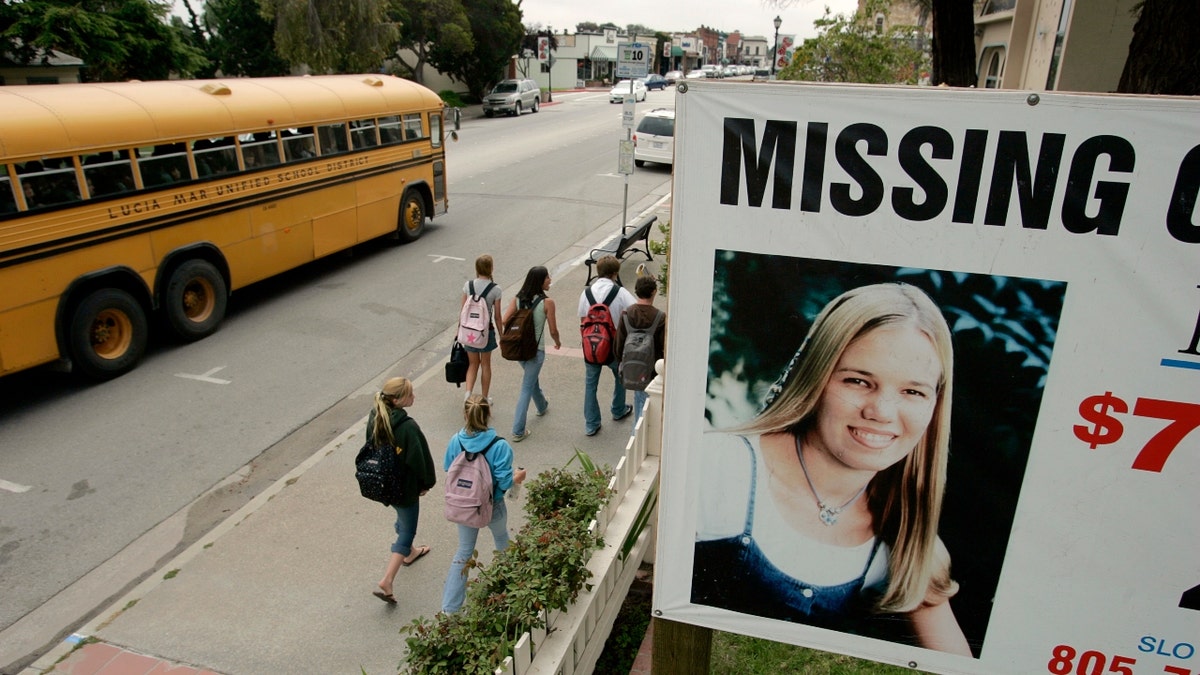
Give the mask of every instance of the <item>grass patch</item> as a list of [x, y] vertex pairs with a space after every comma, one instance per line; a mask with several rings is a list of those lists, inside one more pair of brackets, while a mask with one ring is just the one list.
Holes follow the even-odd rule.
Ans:
[[918, 670], [889, 665], [838, 654], [724, 632], [714, 631], [713, 635], [710, 671], [711, 675], [744, 675], [748, 673], [803, 673], [807, 675], [897, 675], [924, 672]]
[[166, 580], [172, 579], [181, 571], [178, 569], [173, 569], [164, 574], [163, 579]]

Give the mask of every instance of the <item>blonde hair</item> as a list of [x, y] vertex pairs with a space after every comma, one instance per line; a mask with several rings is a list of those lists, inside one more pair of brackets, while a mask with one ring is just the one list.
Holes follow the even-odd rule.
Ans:
[[840, 295], [822, 309], [784, 374], [776, 384], [763, 412], [742, 430], [763, 433], [787, 432], [801, 437], [813, 426], [823, 391], [841, 355], [853, 341], [882, 326], [911, 325], [930, 338], [941, 367], [934, 410], [926, 431], [904, 460], [880, 472], [871, 480], [866, 493], [876, 535], [891, 545], [888, 588], [877, 604], [880, 611], [903, 612], [953, 596], [958, 586], [950, 577], [950, 556], [936, 534], [946, 481], [951, 414], [953, 351], [950, 331], [940, 310], [922, 290], [906, 284], [884, 283], [855, 288]]
[[403, 377], [395, 377], [386, 381], [382, 389], [375, 394], [374, 405], [375, 415], [374, 419], [373, 438], [375, 443], [385, 443], [394, 444], [394, 435], [391, 427], [390, 410], [395, 408], [413, 392], [413, 387], [411, 381]]
[[492, 279], [494, 264], [493, 258], [489, 255], [485, 254], [476, 258], [475, 263], [475, 270], [478, 277], [483, 278]]
[[469, 431], [474, 433], [484, 431], [489, 428], [490, 414], [490, 405], [486, 398], [476, 394], [468, 397], [464, 403], [464, 414], [465, 428]]

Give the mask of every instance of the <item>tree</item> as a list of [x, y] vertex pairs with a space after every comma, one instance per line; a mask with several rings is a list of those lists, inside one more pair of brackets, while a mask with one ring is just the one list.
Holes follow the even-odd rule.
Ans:
[[399, 30], [387, 17], [387, 0], [262, 0], [263, 13], [274, 18], [275, 31], [274, 35], [279, 55], [294, 66], [306, 66], [316, 73], [343, 72], [377, 72], [398, 38]]
[[1200, 96], [1200, 41], [1195, 40], [1192, 34], [1196, 26], [1200, 24], [1200, 4], [1193, 2], [1179, 2], [1175, 0], [1144, 0], [1135, 11], [1140, 11], [1134, 30], [1126, 62], [1117, 88], [1118, 92], [1127, 93]]
[[807, 39], [794, 50], [792, 60], [779, 74], [779, 78], [793, 80], [890, 84], [904, 82], [915, 84], [925, 62], [925, 55], [912, 44], [912, 27], [893, 26], [887, 33], [877, 32], [870, 18], [887, 6], [887, 0], [868, 0], [860, 11], [851, 16], [831, 14], [827, 7], [824, 17], [813, 22], [819, 32], [817, 37]]
[[176, 75], [188, 77], [204, 67], [206, 61], [200, 50], [191, 45], [181, 23], [167, 24], [169, 5], [151, 0], [26, 0], [22, 2], [4, 3], [0, 13], [0, 33], [4, 50], [9, 52], [18, 63], [31, 63], [47, 58], [52, 49], [78, 57], [85, 62], [81, 75], [85, 81], [160, 80]]
[[[975, 86], [977, 79], [975, 59], [974, 16], [973, 3], [962, 0], [924, 0], [931, 4], [932, 28], [932, 62], [931, 85], [944, 84], [961, 87]], [[919, 0], [915, 4], [924, 4]]]
[[[210, 62], [225, 75], [256, 77], [286, 75], [289, 71], [288, 63], [276, 51], [273, 26], [270, 20], [262, 14], [258, 0], [207, 0], [204, 21], [207, 32], [205, 46]], [[193, 29], [198, 29], [193, 18]]]
[[[503, 77], [504, 69], [513, 55], [518, 54], [524, 34], [519, 7], [510, 0], [464, 0], [464, 5], [470, 25], [475, 46], [473, 51], [450, 63], [441, 64], [439, 70], [463, 82], [474, 97], [481, 98], [492, 84]], [[431, 63], [435, 62], [431, 54]]]
[[397, 54], [395, 58], [408, 70], [415, 81], [423, 83], [423, 67], [427, 62], [437, 70], [448, 73], [452, 72], [454, 65], [469, 57], [475, 45], [469, 18], [461, 0], [393, 0], [389, 15], [400, 27], [398, 40], [393, 51], [408, 49], [415, 55], [415, 62], [409, 63]]

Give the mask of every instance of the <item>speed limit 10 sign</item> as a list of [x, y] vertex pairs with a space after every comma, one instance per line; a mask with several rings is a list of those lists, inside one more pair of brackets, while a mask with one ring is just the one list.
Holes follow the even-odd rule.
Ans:
[[644, 77], [649, 73], [650, 65], [653, 60], [654, 53], [650, 44], [638, 42], [618, 43], [617, 50], [617, 61], [616, 78], [633, 78]]

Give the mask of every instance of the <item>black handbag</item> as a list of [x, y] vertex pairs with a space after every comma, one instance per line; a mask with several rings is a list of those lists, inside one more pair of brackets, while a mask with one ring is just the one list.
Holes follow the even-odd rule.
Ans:
[[456, 387], [465, 382], [469, 363], [469, 359], [466, 351], [461, 343], [455, 340], [450, 352], [450, 357], [448, 362], [445, 366], [445, 376], [447, 382], [456, 384]]

